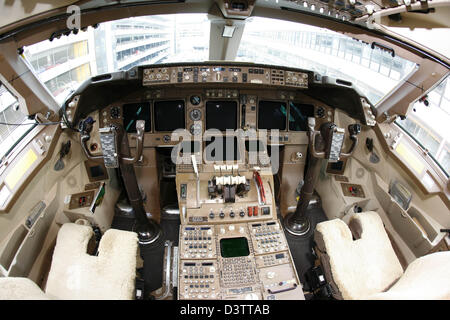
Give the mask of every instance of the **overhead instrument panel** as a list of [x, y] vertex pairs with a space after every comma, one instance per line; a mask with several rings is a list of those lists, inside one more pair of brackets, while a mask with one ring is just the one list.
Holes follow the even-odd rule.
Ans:
[[195, 83], [214, 83], [247, 84], [272, 85], [277, 85], [287, 87], [304, 88], [308, 88], [308, 73], [299, 71], [276, 69], [252, 66], [223, 66], [206, 65], [202, 66], [186, 66], [148, 67], [143, 68], [143, 86], [151, 86], [164, 84]]

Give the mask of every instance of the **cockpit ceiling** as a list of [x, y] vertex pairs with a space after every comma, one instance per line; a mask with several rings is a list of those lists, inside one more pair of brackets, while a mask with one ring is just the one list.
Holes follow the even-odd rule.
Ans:
[[[376, 18], [387, 16], [398, 15], [416, 16], [420, 14], [420, 21], [426, 20], [430, 28], [437, 27], [450, 27], [449, 19], [438, 19], [440, 23], [436, 24], [437, 14], [435, 8], [446, 7], [445, 13], [450, 6], [450, 0], [440, 0], [426, 1], [420, 0], [77, 0], [15, 1], [6, 1], [0, 5], [3, 18], [0, 24], [0, 29], [15, 25], [22, 25], [58, 16], [64, 17], [68, 16], [66, 8], [76, 4], [82, 13], [119, 7], [124, 8], [139, 7], [151, 5], [168, 5], [166, 11], [182, 13], [190, 9], [200, 12], [210, 12], [216, 4], [225, 19], [244, 19], [253, 15], [256, 8], [265, 8], [300, 11], [352, 23], [362, 23], [371, 22]], [[389, 24], [391, 19], [387, 21], [378, 19], [377, 23]], [[423, 19], [424, 15], [428, 18]]]
[[2, 28], [9, 25], [31, 17], [32, 16], [39, 16], [44, 14], [53, 12], [55, 10], [60, 9], [79, 2], [78, 0], [57, 0], [35, 1], [16, 1], [4, 1], [1, 5], [2, 18], [0, 24], [0, 28]]
[[[328, 0], [288, 0], [288, 2], [296, 4], [304, 10], [350, 22], [361, 22], [370, 21], [376, 16], [382, 16], [397, 15], [401, 13], [418, 13], [424, 16], [431, 16], [428, 14], [436, 11], [430, 7], [446, 6], [450, 6], [449, 1], [434, 1], [432, 2], [416, 0]], [[437, 27], [432, 18], [430, 27]], [[447, 21], [447, 28], [450, 22]], [[439, 27], [444, 27], [444, 25], [439, 25]]]

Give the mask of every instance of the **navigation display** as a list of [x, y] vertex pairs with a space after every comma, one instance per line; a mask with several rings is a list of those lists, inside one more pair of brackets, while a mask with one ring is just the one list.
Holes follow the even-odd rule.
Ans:
[[314, 117], [314, 106], [309, 104], [305, 104], [290, 102], [289, 115], [289, 131], [308, 131], [308, 117]]
[[168, 132], [173, 131], [177, 129], [185, 129], [185, 104], [183, 100], [174, 100], [172, 101], [156, 101], [154, 104], [155, 131]]
[[124, 127], [127, 133], [136, 133], [136, 120], [145, 120], [145, 132], [151, 131], [151, 111], [150, 103], [146, 102], [147, 103], [138, 103], [126, 104], [122, 106], [123, 111]]
[[217, 129], [221, 131], [225, 131], [227, 129], [237, 130], [237, 122], [238, 106], [236, 101], [207, 101], [206, 104], [206, 129]]
[[285, 102], [269, 101], [260, 101], [258, 111], [258, 129], [271, 129], [286, 130], [287, 107]]

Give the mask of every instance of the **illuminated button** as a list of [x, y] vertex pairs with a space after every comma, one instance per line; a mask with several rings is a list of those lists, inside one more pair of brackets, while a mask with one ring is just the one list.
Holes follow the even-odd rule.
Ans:
[[253, 214], [253, 207], [248, 207], [248, 215], [250, 218]]

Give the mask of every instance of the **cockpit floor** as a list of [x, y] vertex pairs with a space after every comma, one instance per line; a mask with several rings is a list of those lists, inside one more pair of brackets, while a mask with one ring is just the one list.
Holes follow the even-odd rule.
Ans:
[[[143, 267], [140, 271], [141, 278], [144, 280], [145, 286], [145, 292], [151, 292], [162, 287], [163, 272], [164, 266], [164, 257], [165, 243], [167, 240], [173, 242], [173, 246], [178, 246], [179, 229], [180, 221], [179, 216], [175, 215], [162, 214], [160, 224], [162, 231], [161, 237], [154, 244], [139, 247], [141, 257], [144, 262]], [[132, 231], [134, 226], [134, 221], [133, 217], [127, 217], [119, 215], [116, 215], [112, 223], [112, 228], [123, 230]]]
[[299, 237], [294, 236], [285, 231], [285, 235], [291, 252], [298, 275], [303, 286], [303, 291], [310, 291], [309, 284], [305, 279], [305, 273], [314, 266], [315, 261], [315, 257], [312, 250], [314, 245], [314, 241], [313, 238], [316, 225], [321, 222], [327, 220], [327, 218], [321, 207], [310, 207], [307, 212], [307, 216], [310, 218], [311, 227], [309, 231], [305, 236]]
[[[166, 215], [162, 214], [160, 224], [162, 231], [162, 236], [157, 242], [151, 245], [144, 246], [140, 246], [140, 253], [144, 263], [143, 267], [140, 271], [141, 276], [145, 284], [145, 292], [151, 292], [162, 287], [164, 254], [165, 244], [167, 240], [172, 241], [174, 246], [178, 246], [179, 230], [180, 221], [179, 216], [173, 215]], [[310, 231], [305, 236], [299, 237], [295, 237], [285, 231], [286, 238], [289, 245], [296, 269], [301, 282], [302, 282], [304, 291], [309, 291], [309, 285], [305, 278], [305, 273], [314, 266], [315, 261], [315, 257], [312, 250], [314, 245], [313, 237], [315, 228], [318, 223], [327, 220], [325, 213], [320, 207], [310, 207], [307, 212], [311, 225]], [[134, 224], [133, 218], [116, 215], [112, 224], [112, 228], [132, 231]]]

